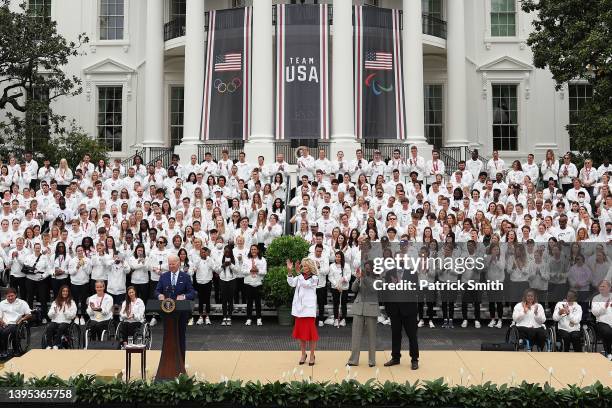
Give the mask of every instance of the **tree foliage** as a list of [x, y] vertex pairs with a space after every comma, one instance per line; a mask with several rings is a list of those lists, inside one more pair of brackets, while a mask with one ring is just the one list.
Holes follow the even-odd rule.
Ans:
[[84, 141], [82, 131], [73, 125], [66, 127], [66, 117], [55, 113], [53, 109], [53, 102], [60, 98], [78, 95], [82, 92], [81, 81], [76, 75], [68, 75], [64, 70], [70, 59], [79, 56], [81, 46], [89, 41], [85, 34], [78, 35], [76, 41], [69, 41], [57, 32], [57, 23], [46, 16], [41, 15], [41, 9], [35, 10], [29, 8], [27, 2], [21, 3], [17, 12], [10, 9], [10, 0], [0, 0], [0, 153], [4, 156], [8, 153], [19, 155], [25, 150], [30, 150], [49, 157], [55, 165], [55, 159], [61, 152], [74, 153], [70, 149], [66, 150], [63, 146], [75, 144], [74, 152], [78, 151], [78, 146], [89, 146], [96, 152], [102, 149], [95, 140], [88, 142]]
[[531, 13], [536, 12], [536, 18], [533, 23], [534, 29], [527, 42], [533, 52], [534, 65], [538, 68], [548, 68], [552, 73], [557, 89], [572, 80], [581, 79], [588, 81], [593, 87], [593, 99], [586, 103], [578, 117], [579, 123], [570, 129], [575, 146], [581, 153], [589, 155], [597, 161], [610, 156], [612, 143], [612, 40], [612, 0], [522, 0], [522, 10]]

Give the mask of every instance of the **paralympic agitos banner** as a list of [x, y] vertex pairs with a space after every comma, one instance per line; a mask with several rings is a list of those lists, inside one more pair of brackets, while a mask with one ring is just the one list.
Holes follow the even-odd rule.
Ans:
[[276, 48], [276, 139], [329, 139], [328, 66], [329, 68], [328, 45], [329, 28], [327, 23], [328, 5], [301, 5], [277, 4]]
[[209, 24], [201, 131], [201, 138], [205, 140], [226, 139], [247, 139], [250, 132], [250, 97], [251, 65], [252, 7], [221, 10], [211, 10], [209, 16]]
[[398, 10], [387, 9], [367, 6], [355, 6], [354, 42], [355, 56], [355, 121], [355, 127], [358, 138], [365, 139], [405, 139], [405, 124], [402, 67], [402, 49], [400, 29], [400, 16]]

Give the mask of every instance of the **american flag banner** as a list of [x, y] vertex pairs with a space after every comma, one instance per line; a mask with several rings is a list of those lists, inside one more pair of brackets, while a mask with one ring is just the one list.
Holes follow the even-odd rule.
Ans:
[[242, 53], [226, 53], [228, 54], [217, 55], [215, 59], [214, 72], [232, 71], [240, 71], [242, 68]]
[[393, 70], [393, 54], [386, 52], [378, 52], [370, 51], [366, 54], [365, 69], [368, 70]]

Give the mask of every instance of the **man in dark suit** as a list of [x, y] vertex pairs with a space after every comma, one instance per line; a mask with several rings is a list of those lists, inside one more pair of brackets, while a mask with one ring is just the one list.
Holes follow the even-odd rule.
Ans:
[[[385, 308], [391, 321], [392, 341], [392, 348], [391, 359], [383, 365], [387, 367], [400, 364], [401, 352], [402, 329], [404, 329], [409, 341], [409, 354], [411, 358], [411, 369], [414, 370], [418, 369], [419, 350], [417, 335], [417, 299], [416, 292], [410, 292], [403, 291], [392, 294], [392, 301], [386, 302]], [[417, 274], [413, 274], [406, 270], [396, 270], [387, 272], [386, 281], [397, 283], [403, 280], [418, 283]]]
[[[179, 271], [180, 262], [178, 256], [168, 256], [168, 263], [169, 271], [165, 272], [161, 275], [156, 288], [155, 294], [159, 300], [163, 300], [167, 298], [171, 298], [177, 300], [194, 300], [195, 296], [195, 292], [193, 288], [191, 277], [186, 273]], [[183, 361], [185, 360], [186, 344], [186, 335], [187, 323], [190, 316], [190, 312], [181, 312], [179, 319], [179, 336]]]

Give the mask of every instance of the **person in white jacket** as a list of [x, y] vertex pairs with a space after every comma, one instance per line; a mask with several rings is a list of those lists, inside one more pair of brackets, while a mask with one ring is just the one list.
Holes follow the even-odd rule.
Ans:
[[338, 327], [346, 325], [348, 291], [351, 277], [351, 271], [349, 266], [345, 261], [344, 252], [338, 251], [335, 255], [335, 262], [330, 265], [328, 278], [331, 287], [333, 300], [334, 326]]
[[87, 299], [87, 313], [90, 319], [87, 325], [87, 329], [90, 331], [90, 340], [100, 340], [103, 331], [107, 329], [109, 321], [113, 318], [113, 300], [111, 296], [105, 292], [105, 287], [104, 282], [98, 281], [95, 285], [96, 293], [91, 296]]
[[70, 324], [77, 314], [77, 306], [73, 299], [68, 286], [64, 284], [59, 290], [58, 295], [51, 305], [48, 314], [49, 319], [51, 320], [46, 329], [47, 349], [59, 349], [62, 345], [62, 337], [68, 334]]
[[137, 296], [142, 299], [147, 299], [149, 295], [149, 267], [146, 260], [146, 252], [143, 244], [138, 244], [134, 250], [133, 254], [129, 258], [127, 262], [128, 266], [131, 271], [131, 284], [135, 288]]
[[76, 256], [69, 261], [68, 272], [70, 276], [71, 286], [71, 291], [74, 299], [77, 305], [79, 318], [78, 319], [78, 324], [83, 325], [85, 324], [85, 320], [84, 316], [86, 311], [89, 283], [89, 279], [91, 272], [91, 261], [85, 257], [83, 246], [79, 245], [76, 248]]
[[128, 337], [133, 336], [145, 321], [145, 305], [142, 299], [137, 296], [136, 288], [133, 286], [127, 287], [127, 298], [122, 302], [120, 310], [120, 319], [122, 323], [120, 326], [120, 338], [124, 346], [127, 342]]
[[96, 253], [90, 257], [92, 267], [89, 284], [90, 284], [90, 292], [92, 295], [95, 291], [95, 282], [100, 281], [107, 283], [108, 277], [108, 273], [113, 262], [113, 256], [106, 251], [106, 246], [104, 242], [98, 242], [96, 246]]
[[577, 302], [577, 293], [573, 290], [569, 290], [567, 294], [566, 299], [557, 303], [553, 313], [553, 320], [557, 322], [557, 337], [561, 339], [563, 343], [563, 351], [568, 352], [571, 344], [575, 352], [582, 352], [581, 331], [582, 308]]
[[207, 325], [212, 325], [211, 321], [209, 317], [210, 311], [210, 303], [213, 274], [219, 271], [220, 265], [214, 257], [210, 256], [210, 252], [208, 248], [202, 247], [199, 254], [198, 259], [195, 260], [195, 266], [194, 287], [198, 294], [198, 312], [200, 316], [196, 323], [198, 325], [206, 324]]
[[314, 261], [318, 271], [318, 282], [316, 290], [317, 296], [318, 317], [317, 317], [319, 328], [326, 324], [331, 326], [334, 322], [333, 316], [329, 316], [325, 321], [325, 307], [327, 303], [327, 277], [329, 273], [329, 258], [325, 252], [322, 244], [314, 244], [314, 251], [308, 257]]
[[126, 295], [126, 280], [127, 274], [131, 271], [127, 263], [121, 256], [116, 253], [112, 258], [112, 262], [108, 270], [107, 292], [110, 294], [113, 299], [113, 305], [119, 306], [124, 302]]
[[544, 309], [537, 301], [537, 294], [535, 290], [531, 289], [526, 289], [523, 295], [522, 301], [516, 304], [514, 308], [512, 317], [521, 337], [529, 341], [531, 347], [538, 346], [540, 351], [544, 351], [546, 336], [546, 332], [544, 324], [546, 320]]
[[[162, 273], [169, 270], [168, 267], [168, 257], [171, 253], [166, 249], [167, 241], [166, 237], [159, 237], [156, 241], [156, 247], [151, 250], [147, 258], [150, 274], [149, 293], [147, 296], [141, 295], [143, 299], [150, 299], [155, 298], [154, 291]], [[157, 319], [154, 315], [150, 322], [151, 327], [157, 325]]]
[[599, 294], [594, 297], [592, 301], [591, 312], [596, 318], [597, 337], [602, 339], [604, 350], [604, 352], [608, 359], [612, 360], [612, 294], [610, 293], [611, 283], [607, 280], [603, 280], [598, 286]]
[[245, 325], [250, 326], [252, 322], [253, 303], [255, 303], [257, 326], [262, 326], [261, 309], [261, 288], [263, 279], [267, 272], [267, 266], [266, 259], [262, 257], [258, 245], [253, 244], [250, 248], [247, 258], [243, 263], [242, 273], [244, 277], [244, 288], [246, 296], [246, 320]]
[[294, 265], [292, 261], [287, 260], [287, 268], [288, 272], [287, 281], [290, 286], [295, 288], [291, 313], [295, 318], [294, 327], [292, 337], [299, 341], [301, 353], [299, 364], [302, 365], [306, 362], [306, 348], [308, 341], [310, 346], [310, 353], [309, 366], [315, 365], [315, 354], [316, 344], [319, 338], [315, 323], [317, 304], [316, 290], [318, 283], [318, 271], [315, 263], [312, 259], [306, 258], [295, 263], [295, 271], [299, 274], [294, 276]]
[[221, 298], [223, 317], [222, 325], [231, 326], [231, 320], [233, 312], [233, 299], [235, 286], [235, 278], [242, 273], [236, 261], [230, 246], [225, 246], [220, 262], [221, 264], [219, 273]]
[[35, 243], [33, 249], [33, 253], [24, 258], [24, 265], [33, 268], [33, 273], [26, 273], [26, 283], [27, 303], [32, 310], [35, 296], [40, 305], [43, 318], [42, 324], [46, 324], [47, 308], [49, 302], [50, 284], [50, 258], [42, 253], [40, 243]]

